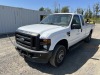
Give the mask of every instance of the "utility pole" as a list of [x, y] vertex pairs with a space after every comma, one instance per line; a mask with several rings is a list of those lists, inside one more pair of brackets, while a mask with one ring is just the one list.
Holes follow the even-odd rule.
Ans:
[[60, 7], [60, 3], [59, 6], [59, 14], [61, 12]]
[[57, 1], [55, 1], [54, 4], [54, 12], [58, 13], [59, 11], [60, 13], [60, 3], [59, 5]]
[[54, 13], [56, 11], [57, 7], [57, 2], [55, 0], [54, 5]]

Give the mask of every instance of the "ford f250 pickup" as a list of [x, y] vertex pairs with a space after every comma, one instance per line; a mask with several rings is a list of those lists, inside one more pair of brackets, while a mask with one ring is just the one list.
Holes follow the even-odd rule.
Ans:
[[16, 30], [15, 36], [16, 42], [16, 49], [19, 53], [22, 56], [26, 59], [30, 60], [34, 62], [43, 63], [48, 63], [48, 62], [52, 65], [56, 67], [60, 66], [64, 61], [65, 56], [69, 50], [70, 46], [71, 47], [82, 40], [86, 41], [84, 42], [89, 42], [91, 41], [91, 37], [94, 27], [94, 25], [85, 23], [84, 20], [83, 16], [79, 14], [71, 13], [57, 13], [55, 14], [51, 14], [46, 17], [38, 24], [28, 25], [20, 27]]

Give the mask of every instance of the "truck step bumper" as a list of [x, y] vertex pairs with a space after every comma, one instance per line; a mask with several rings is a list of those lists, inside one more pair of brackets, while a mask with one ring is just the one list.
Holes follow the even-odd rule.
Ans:
[[33, 51], [34, 52], [30, 52], [26, 50], [21, 49], [23, 48], [18, 48], [18, 46], [16, 49], [20, 55], [21, 56], [30, 61], [40, 63], [48, 63], [49, 60], [52, 54], [52, 51], [46, 52], [37, 52], [37, 53]]

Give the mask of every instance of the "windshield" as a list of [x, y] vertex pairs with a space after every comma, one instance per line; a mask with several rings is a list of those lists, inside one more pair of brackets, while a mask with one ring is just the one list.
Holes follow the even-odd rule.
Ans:
[[70, 14], [52, 14], [54, 15], [50, 15], [43, 19], [40, 23], [43, 24], [49, 24], [63, 26], [68, 26], [71, 20], [72, 15]]

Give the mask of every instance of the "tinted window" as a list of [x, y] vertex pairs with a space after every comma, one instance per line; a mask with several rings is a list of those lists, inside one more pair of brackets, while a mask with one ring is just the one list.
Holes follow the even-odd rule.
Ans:
[[80, 16], [82, 23], [82, 25], [84, 25], [84, 21], [83, 16]]
[[72, 24], [77, 24], [81, 25], [79, 16], [78, 15], [74, 15], [73, 19]]

